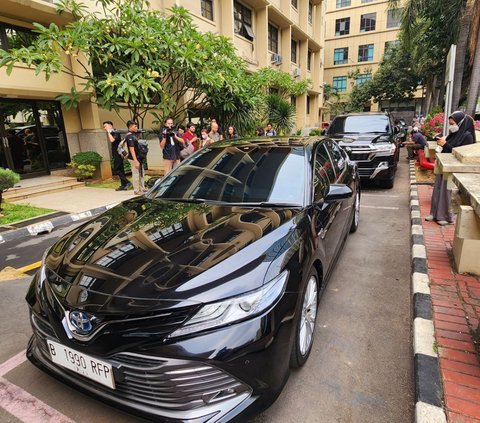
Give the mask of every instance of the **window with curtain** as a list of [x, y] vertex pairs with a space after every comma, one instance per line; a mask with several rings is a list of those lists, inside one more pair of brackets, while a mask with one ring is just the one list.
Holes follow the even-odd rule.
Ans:
[[239, 35], [253, 42], [254, 36], [252, 25], [252, 10], [246, 7], [242, 4], [236, 1], [234, 3], [234, 32]]
[[335, 36], [349, 35], [350, 23], [350, 18], [348, 17], [346, 18], [337, 19], [335, 23]]

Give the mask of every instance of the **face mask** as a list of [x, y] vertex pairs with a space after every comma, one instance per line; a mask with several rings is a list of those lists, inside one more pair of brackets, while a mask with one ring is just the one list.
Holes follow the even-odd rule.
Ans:
[[201, 135], [202, 139], [207, 139], [207, 134], [203, 134]]
[[450, 125], [449, 127], [449, 131], [450, 133], [454, 133], [458, 131], [459, 130], [459, 126], [455, 124], [456, 125]]

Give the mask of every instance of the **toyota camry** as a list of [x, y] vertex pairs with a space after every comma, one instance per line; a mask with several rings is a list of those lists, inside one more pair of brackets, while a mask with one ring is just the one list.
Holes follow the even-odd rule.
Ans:
[[68, 385], [132, 413], [160, 422], [213, 422], [242, 421], [268, 407], [278, 396], [287, 380], [290, 370], [305, 363], [312, 349], [319, 300], [348, 233], [355, 232], [359, 224], [360, 188], [356, 165], [333, 140], [322, 138], [266, 138], [215, 143], [196, 152], [152, 187], [144, 196], [125, 201], [68, 233], [48, 250], [26, 296], [33, 333], [26, 352], [30, 361]]

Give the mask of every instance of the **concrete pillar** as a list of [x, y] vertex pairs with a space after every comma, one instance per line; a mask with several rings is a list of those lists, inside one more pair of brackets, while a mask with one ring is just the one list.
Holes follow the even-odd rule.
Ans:
[[[234, 38], [234, 4], [233, 0], [223, 0], [221, 3], [220, 13], [221, 19], [220, 24], [220, 28], [221, 34], [233, 40]], [[221, 2], [214, 2], [214, 4], [219, 3]], [[216, 6], [219, 7], [219, 5]]]
[[480, 219], [471, 206], [461, 205], [456, 224], [453, 245], [453, 253], [458, 273], [472, 273], [476, 275], [480, 275], [480, 262], [478, 259], [480, 256]]
[[261, 7], [256, 12], [256, 50], [255, 54], [260, 68], [270, 66], [270, 54], [268, 51], [268, 11], [267, 7]]
[[302, 79], [307, 77], [307, 71], [308, 49], [308, 40], [300, 40], [299, 43], [299, 66], [301, 70], [301, 75]]
[[291, 53], [291, 40], [292, 36], [291, 25], [286, 27], [282, 28], [281, 41], [281, 54], [283, 58], [282, 63], [279, 69], [284, 72], [290, 73]]

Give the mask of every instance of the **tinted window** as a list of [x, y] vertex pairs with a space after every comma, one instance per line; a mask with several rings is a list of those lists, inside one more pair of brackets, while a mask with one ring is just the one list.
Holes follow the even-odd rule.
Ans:
[[303, 205], [305, 188], [305, 172], [304, 151], [303, 147], [246, 144], [236, 146], [204, 148], [196, 154], [184, 161], [182, 165], [170, 173], [155, 189], [151, 194], [151, 198], [163, 198], [200, 199], [213, 200], [231, 203], [260, 202], [289, 203]]
[[327, 141], [327, 145], [329, 149], [330, 156], [332, 157], [333, 163], [337, 176], [341, 174], [344, 170], [346, 165], [346, 156], [345, 158], [346, 153], [336, 143], [331, 141]]
[[344, 116], [336, 117], [330, 126], [328, 132], [330, 134], [353, 133], [384, 133], [389, 132], [390, 125], [388, 116], [380, 115], [368, 115], [360, 116], [357, 115], [353, 116]]
[[314, 199], [316, 203], [323, 198], [326, 194], [330, 183], [335, 183], [335, 173], [334, 168], [329, 155], [326, 148], [324, 144], [319, 144], [315, 155], [314, 170]]

